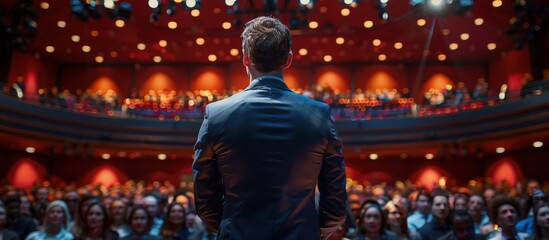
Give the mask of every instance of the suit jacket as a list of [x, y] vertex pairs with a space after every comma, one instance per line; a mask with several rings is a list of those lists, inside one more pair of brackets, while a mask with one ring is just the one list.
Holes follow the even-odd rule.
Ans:
[[[207, 105], [205, 117], [196, 142], [193, 167], [195, 188], [195, 200], [197, 212], [210, 231], [218, 232], [218, 239], [314, 239], [325, 238], [335, 232], [345, 221], [347, 195], [345, 190], [346, 178], [341, 142], [337, 135], [328, 106], [292, 92], [281, 79], [271, 76], [265, 76], [252, 81], [244, 91], [224, 100]], [[318, 210], [315, 206], [315, 188], [317, 184], [320, 196]]]

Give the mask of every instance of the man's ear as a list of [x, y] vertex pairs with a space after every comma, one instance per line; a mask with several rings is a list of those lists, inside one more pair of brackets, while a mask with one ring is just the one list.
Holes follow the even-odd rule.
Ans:
[[292, 64], [293, 54], [291, 50], [288, 54], [286, 61], [284, 65], [284, 69], [288, 68], [289, 66], [290, 68], [291, 62]]
[[243, 52], [243, 65], [246, 67], [250, 67], [251, 63], [251, 61], [248, 55], [243, 51], [242, 54]]

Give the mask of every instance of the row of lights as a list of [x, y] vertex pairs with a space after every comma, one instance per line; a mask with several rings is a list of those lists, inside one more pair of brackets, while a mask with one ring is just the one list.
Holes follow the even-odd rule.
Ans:
[[[534, 148], [539, 148], [543, 146], [543, 142], [541, 141], [536, 141], [532, 144]], [[371, 153], [369, 156], [369, 159], [374, 161], [378, 159], [379, 157], [379, 155], [375, 153]], [[505, 152], [507, 150], [503, 147], [497, 147], [495, 150], [496, 153], [501, 154]], [[425, 159], [430, 160], [434, 159], [434, 154], [430, 153], [428, 153], [425, 155]], [[405, 154], [401, 154], [401, 158], [405, 159], [408, 156]]]
[[[543, 146], [543, 142], [541, 141], [536, 141], [532, 144], [534, 148], [539, 148]], [[505, 152], [507, 150], [503, 147], [498, 147], [495, 149], [496, 153], [501, 154]], [[25, 148], [26, 153], [35, 153], [36, 149], [30, 146]], [[379, 157], [379, 155], [375, 153], [371, 153], [369, 156], [370, 160], [377, 160]], [[434, 154], [430, 153], [428, 153], [424, 156], [427, 160], [431, 160], [434, 158]], [[104, 153], [100, 156], [104, 159], [107, 160], [111, 158], [111, 155], [108, 153]], [[167, 159], [167, 155], [163, 153], [162, 153], [158, 155], [158, 159], [161, 160], [165, 160]], [[405, 154], [401, 154], [401, 158], [405, 158], [408, 156]]]

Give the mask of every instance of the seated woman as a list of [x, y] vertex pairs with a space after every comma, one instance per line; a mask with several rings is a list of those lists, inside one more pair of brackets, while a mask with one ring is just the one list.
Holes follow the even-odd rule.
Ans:
[[26, 240], [42, 240], [46, 239], [66, 240], [70, 240], [74, 239], [73, 235], [68, 231], [68, 224], [70, 220], [70, 217], [67, 205], [61, 200], [57, 200], [50, 203], [46, 209], [44, 221], [43, 228], [42, 230], [33, 232], [27, 236]]
[[105, 207], [97, 202], [90, 205], [89, 206], [85, 214], [85, 222], [84, 226], [82, 230], [82, 234], [76, 237], [75, 239], [86, 240], [100, 240], [98, 239], [107, 240], [118, 240], [119, 238], [118, 234], [110, 229], [110, 223], [107, 211]]
[[381, 207], [376, 201], [372, 200], [366, 200], [362, 205], [360, 209], [360, 213], [358, 221], [358, 230], [352, 238], [354, 240], [361, 240], [365, 239], [376, 240], [396, 240], [397, 238], [396, 234], [391, 231], [386, 229], [386, 224], [387, 224], [385, 216]]
[[186, 217], [185, 210], [182, 204], [177, 202], [172, 202], [167, 208], [167, 215], [166, 219], [163, 224], [160, 231], [160, 236], [164, 239], [183, 240], [187, 240], [189, 237], [189, 231], [186, 225]]
[[411, 239], [407, 227], [407, 222], [406, 218], [407, 214], [405, 209], [401, 205], [395, 204], [390, 200], [384, 207], [384, 213], [387, 220], [387, 224], [386, 228], [396, 234], [399, 240]]
[[534, 234], [533, 238], [536, 239], [549, 239], [549, 203], [545, 202], [537, 206], [534, 210], [534, 221], [535, 225], [534, 230]]
[[127, 236], [120, 239], [124, 240], [159, 240], [159, 237], [150, 235], [149, 232], [153, 222], [153, 218], [145, 208], [140, 206], [134, 208], [130, 211], [129, 218], [129, 223], [131, 227], [131, 233]]

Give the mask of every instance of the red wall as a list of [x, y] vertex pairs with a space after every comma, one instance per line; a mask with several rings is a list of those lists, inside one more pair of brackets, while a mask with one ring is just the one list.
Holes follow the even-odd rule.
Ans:
[[356, 71], [356, 79], [355, 88], [360, 88], [364, 90], [374, 91], [377, 89], [389, 89], [396, 88], [400, 92], [402, 88], [407, 87], [407, 79], [406, 70], [404, 65], [368, 65], [370, 66], [358, 67]]
[[67, 89], [71, 91], [71, 93], [75, 93], [78, 88], [84, 91], [89, 88], [94, 91], [101, 90], [105, 93], [109, 88], [117, 92], [121, 99], [128, 97], [132, 87], [132, 77], [133, 67], [128, 67], [94, 66], [92, 67], [80, 66], [78, 67], [64, 67], [61, 74], [60, 91]]
[[189, 85], [188, 68], [180, 66], [154, 66], [141, 66], [136, 72], [136, 77], [135, 86], [144, 93], [148, 92], [150, 90], [182, 90], [186, 91], [190, 89]]
[[520, 88], [522, 87], [522, 78], [525, 73], [531, 73], [530, 65], [531, 66], [528, 49], [527, 46], [521, 50], [513, 51], [509, 51], [499, 59], [493, 62], [490, 66], [490, 77], [495, 84], [497, 84], [498, 89], [503, 84], [508, 84], [509, 88], [507, 92], [512, 96], [518, 96], [520, 92]]
[[[542, 181], [549, 181], [545, 168], [544, 157], [549, 155], [549, 149], [545, 148], [515, 153], [498, 155], [492, 154], [479, 159], [474, 156], [443, 160], [439, 159], [427, 160], [419, 158], [411, 158], [406, 159], [381, 157], [374, 161], [367, 159], [346, 159], [347, 176], [361, 183], [367, 182], [376, 184], [383, 182], [391, 183], [398, 180], [410, 180], [414, 182], [418, 182], [428, 188], [440, 178], [445, 177], [448, 183], [455, 182], [459, 185], [465, 185], [469, 179], [477, 179], [492, 178], [496, 183], [506, 178], [511, 184], [515, 181], [522, 181], [528, 178], [533, 178]], [[28, 154], [3, 153], [5, 157], [0, 173], [11, 184], [16, 183], [21, 187], [27, 187], [33, 180], [38, 181], [50, 180], [72, 182], [80, 184], [87, 184], [101, 180], [105, 183], [123, 182], [129, 179], [151, 181], [160, 181], [169, 180], [175, 183], [184, 178], [188, 178], [191, 173], [192, 158], [185, 158], [169, 159], [162, 161], [155, 159], [140, 159], [118, 158], [114, 156], [107, 160], [92, 158], [69, 157], [63, 155], [46, 157]]]
[[30, 96], [36, 96], [39, 88], [50, 88], [56, 84], [56, 77], [58, 66], [54, 61], [47, 61], [43, 59], [38, 59], [34, 56], [16, 51], [13, 51], [11, 66], [8, 78], [8, 83], [11, 84], [15, 83], [20, 76], [24, 79], [25, 91], [25, 95]]

